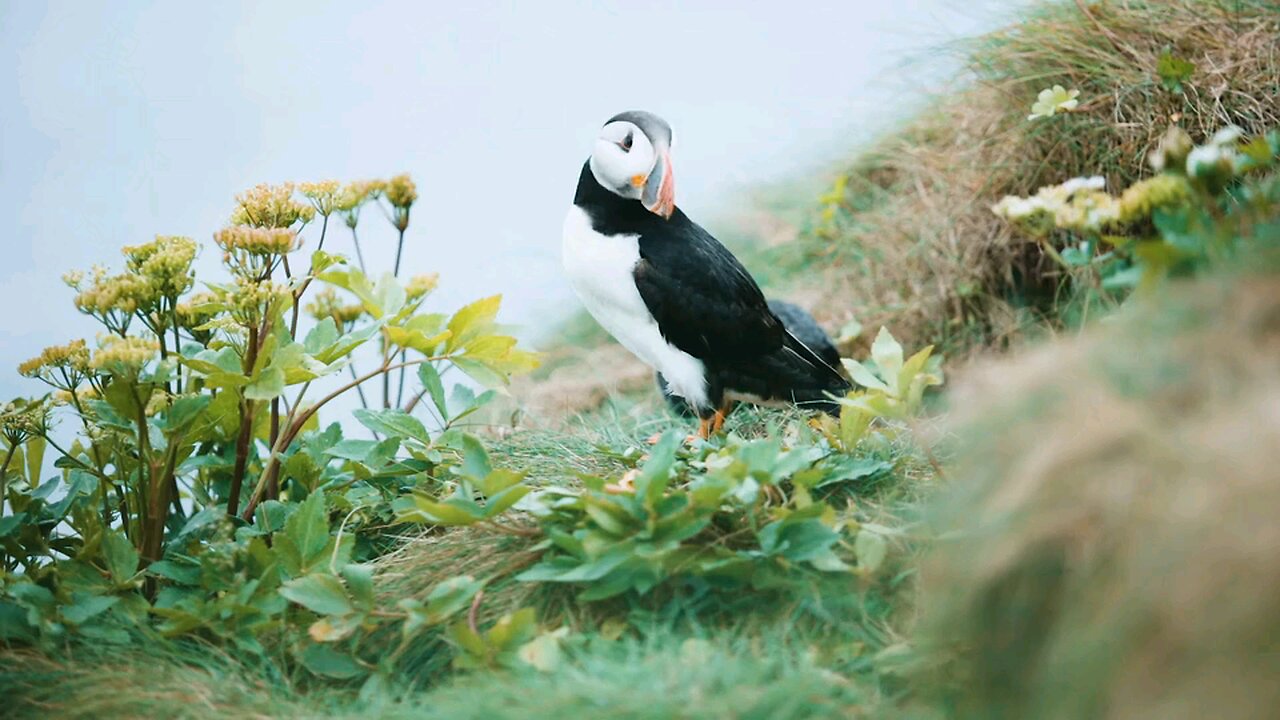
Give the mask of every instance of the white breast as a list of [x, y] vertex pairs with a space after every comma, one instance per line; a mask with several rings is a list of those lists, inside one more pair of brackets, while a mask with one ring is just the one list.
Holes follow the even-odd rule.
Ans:
[[632, 268], [639, 262], [638, 236], [632, 235], [606, 236], [594, 230], [585, 211], [576, 206], [571, 206], [564, 224], [562, 255], [565, 270], [572, 286], [591, 315], [625, 347], [647, 364], [663, 374], [672, 392], [683, 397], [696, 407], [709, 407], [704, 366], [701, 361], [669, 344], [663, 337], [635, 285]]

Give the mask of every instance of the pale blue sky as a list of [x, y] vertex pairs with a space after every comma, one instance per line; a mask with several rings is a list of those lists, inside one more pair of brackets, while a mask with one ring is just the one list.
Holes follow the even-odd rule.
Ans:
[[[0, 0], [0, 308], [0, 398], [41, 391], [11, 369], [44, 346], [95, 332], [92, 323], [75, 313], [60, 274], [98, 262], [119, 266], [119, 247], [162, 234], [187, 234], [205, 243], [230, 213], [234, 194], [261, 181], [373, 178], [410, 171], [423, 196], [413, 211], [405, 264], [408, 272], [440, 271], [444, 282], [435, 302], [442, 310], [494, 291], [506, 294], [504, 319], [532, 328], [575, 307], [559, 268], [560, 225], [586, 152], [601, 122], [620, 110], [644, 108], [666, 116], [679, 134], [678, 204], [696, 219], [731, 210], [739, 190], [838, 158], [905, 105], [920, 74], [902, 64], [936, 45], [976, 32], [1007, 11], [1008, 2], [905, 0], [890, 2], [390, 2], [49, 2]], [[365, 218], [365, 250], [375, 262], [388, 267], [394, 244], [380, 217]], [[344, 227], [327, 246], [350, 251]], [[216, 254], [205, 248], [201, 267], [216, 266]]]

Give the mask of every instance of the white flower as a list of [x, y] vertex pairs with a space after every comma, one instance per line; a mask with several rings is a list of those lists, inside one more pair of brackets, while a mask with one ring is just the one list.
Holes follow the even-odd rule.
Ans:
[[1232, 124], [1221, 129], [1214, 134], [1210, 141], [1210, 145], [1221, 146], [1227, 146], [1236, 144], [1243, 135], [1242, 129]]
[[1090, 190], [1101, 191], [1105, 189], [1105, 178], [1100, 176], [1087, 177], [1089, 178], [1081, 177], [1073, 178], [1061, 184], [1061, 188], [1064, 193], [1069, 196], [1083, 190]]
[[1023, 198], [1015, 196], [1006, 196], [991, 208], [994, 213], [1012, 220], [1021, 219], [1047, 209], [1042, 199], [1038, 197]]
[[1032, 107], [1032, 113], [1026, 118], [1030, 121], [1043, 117], [1049, 117], [1059, 112], [1068, 112], [1075, 109], [1079, 104], [1078, 98], [1080, 91], [1076, 89], [1068, 91], [1061, 85], [1055, 85], [1041, 91]]

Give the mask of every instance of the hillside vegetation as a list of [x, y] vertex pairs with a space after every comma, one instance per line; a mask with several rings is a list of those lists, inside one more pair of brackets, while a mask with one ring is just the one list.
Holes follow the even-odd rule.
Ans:
[[[100, 371], [94, 393], [59, 407], [87, 431], [55, 464], [70, 490], [40, 490], [45, 411], [39, 402], [6, 405], [4, 472], [10, 501], [0, 525], [5, 583], [0, 585], [0, 692], [14, 717], [191, 716], [582, 717], [1270, 717], [1278, 698], [1280, 538], [1270, 517], [1280, 448], [1280, 14], [1271, 2], [1058, 2], [964, 46], [967, 70], [949, 93], [839, 167], [829, 191], [802, 210], [800, 228], [769, 224], [771, 238], [747, 240], [749, 267], [769, 268], [767, 292], [803, 302], [835, 333], [859, 388], [843, 399], [839, 418], [811, 418], [797, 412], [741, 408], [730, 417], [727, 438], [686, 444], [685, 422], [668, 414], [647, 372], [579, 318], [539, 367], [494, 323], [498, 303], [486, 299], [449, 315], [426, 313], [432, 279], [384, 280], [318, 252], [265, 300], [241, 289], [177, 315], [186, 287], [157, 300], [174, 324], [160, 325], [159, 357], [84, 356]], [[357, 414], [376, 440], [344, 438], [296, 401], [273, 402], [310, 373], [337, 372], [344, 356], [375, 363], [387, 403]], [[303, 193], [334, 226], [364, 203], [385, 201], [402, 234], [416, 194], [402, 177], [351, 198]], [[156, 523], [145, 491], [172, 477], [181, 497], [206, 510]], [[456, 368], [484, 384], [507, 388], [518, 410], [464, 389], [445, 393], [444, 373]], [[81, 346], [50, 354], [28, 372], [74, 368]], [[173, 341], [177, 369], [166, 375], [164, 328], [205, 344], [188, 350]], [[236, 322], [274, 359], [244, 357], [253, 343], [217, 341]], [[296, 309], [309, 284], [323, 285], [299, 327]], [[246, 250], [258, 235], [224, 248], [230, 258], [275, 257]], [[186, 416], [180, 402], [214, 413], [209, 428]], [[143, 389], [163, 400], [122, 397], [120, 387]]]

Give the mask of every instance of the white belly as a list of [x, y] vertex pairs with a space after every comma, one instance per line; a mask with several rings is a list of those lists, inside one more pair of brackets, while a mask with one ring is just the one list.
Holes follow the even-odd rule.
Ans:
[[635, 285], [632, 268], [639, 262], [638, 237], [633, 235], [605, 236], [594, 230], [586, 213], [578, 206], [571, 206], [564, 224], [562, 259], [569, 281], [587, 310], [616, 340], [651, 367], [663, 374], [671, 391], [684, 398], [696, 407], [709, 407], [704, 366], [700, 360], [674, 347], [664, 339]]

